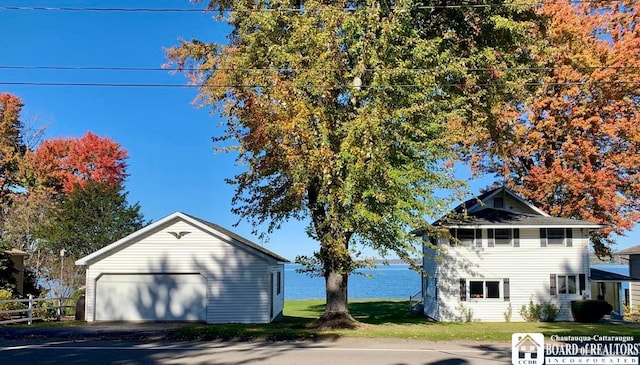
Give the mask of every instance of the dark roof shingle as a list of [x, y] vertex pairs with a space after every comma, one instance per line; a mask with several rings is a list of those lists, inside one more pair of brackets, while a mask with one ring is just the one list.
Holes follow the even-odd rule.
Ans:
[[588, 221], [565, 218], [544, 216], [492, 208], [486, 208], [469, 213], [465, 217], [458, 219], [454, 218], [448, 221], [442, 219], [434, 222], [434, 225], [447, 226], [485, 226], [489, 225], [496, 226], [521, 226], [544, 227], [572, 227], [599, 228], [603, 226]]

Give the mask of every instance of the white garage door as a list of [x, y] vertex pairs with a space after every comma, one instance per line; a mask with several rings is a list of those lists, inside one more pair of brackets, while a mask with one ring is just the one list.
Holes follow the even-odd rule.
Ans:
[[206, 317], [206, 279], [198, 274], [104, 274], [97, 280], [96, 287], [95, 319], [111, 321], [129, 320], [178, 321], [204, 321]]

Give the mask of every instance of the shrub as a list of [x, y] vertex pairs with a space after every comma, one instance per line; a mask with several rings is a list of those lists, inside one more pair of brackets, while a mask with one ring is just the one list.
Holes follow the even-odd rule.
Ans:
[[559, 307], [552, 303], [548, 302], [541, 304], [534, 303], [531, 298], [528, 305], [522, 305], [520, 310], [520, 314], [523, 319], [528, 322], [537, 322], [541, 321], [546, 322], [551, 322], [555, 321], [560, 311]]
[[560, 311], [559, 307], [550, 302], [549, 302], [542, 304], [542, 318], [541, 316], [542, 321], [547, 322], [554, 322], [556, 319]]
[[473, 310], [470, 308], [465, 307], [463, 304], [460, 304], [459, 309], [461, 316], [459, 319], [461, 321], [468, 322], [472, 322], [473, 320]]
[[571, 310], [574, 320], [578, 322], [589, 323], [596, 322], [612, 311], [612, 306], [607, 302], [603, 300], [577, 300], [571, 302]]
[[523, 319], [528, 322], [535, 322], [540, 321], [541, 315], [541, 307], [539, 304], [535, 304], [531, 298], [528, 305], [522, 305], [520, 310], [520, 314]]
[[510, 301], [509, 304], [507, 308], [503, 314], [506, 323], [507, 322], [511, 322], [512, 314], [512, 307]]
[[51, 318], [56, 318], [58, 311], [58, 305], [57, 301], [53, 300], [46, 300], [44, 301], [40, 301], [34, 306], [33, 311], [33, 317], [38, 318], [46, 319]]
[[[23, 304], [18, 302], [11, 302], [9, 303], [0, 303], [0, 311], [4, 311], [20, 309], [26, 308]], [[10, 290], [4, 289], [0, 289], [0, 301], [6, 300], [10, 300], [14, 299]], [[11, 319], [11, 317], [18, 314], [13, 314], [9, 313], [3, 314], [0, 313], [0, 320], [7, 319]]]
[[634, 308], [630, 306], [624, 306], [624, 318], [626, 321], [635, 322], [640, 322], [640, 305], [638, 305]]

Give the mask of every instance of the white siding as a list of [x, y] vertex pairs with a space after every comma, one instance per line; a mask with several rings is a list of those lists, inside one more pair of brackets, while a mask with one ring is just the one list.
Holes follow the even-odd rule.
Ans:
[[630, 283], [629, 281], [629, 307], [635, 309], [636, 309], [636, 307], [640, 305], [640, 283], [638, 282], [631, 281]]
[[[271, 320], [282, 320], [284, 305], [284, 279], [285, 281], [283, 266], [281, 265], [277, 265], [270, 268], [273, 282], [272, 285], [272, 292], [273, 310], [271, 313]], [[278, 292], [278, 274], [280, 277], [280, 292]]]
[[[87, 272], [87, 299], [86, 316], [89, 321], [94, 319], [95, 284], [97, 276], [103, 273], [111, 274], [126, 273], [198, 273], [206, 279], [207, 285], [206, 320], [210, 323], [225, 323], [229, 322], [250, 323], [270, 323], [270, 263], [265, 259], [247, 250], [241, 245], [237, 246], [214, 236], [182, 220], [178, 220], [134, 241], [131, 245], [126, 246], [89, 266]], [[168, 232], [183, 232], [191, 232], [178, 240]]]
[[428, 287], [437, 283], [436, 279], [438, 276], [438, 266], [437, 264], [439, 251], [429, 247], [425, 247], [424, 251], [423, 264], [425, 279], [425, 285], [423, 289], [424, 314], [430, 318], [437, 320], [440, 320], [440, 308], [438, 299], [439, 293], [438, 287], [433, 291]]
[[[472, 310], [473, 320], [481, 321], [505, 321], [504, 315], [510, 304], [512, 313], [511, 321], [523, 321], [519, 313], [522, 305], [527, 305], [531, 299], [535, 303], [551, 302], [561, 307], [560, 320], [571, 320], [570, 301], [581, 298], [581, 294], [549, 296], [550, 274], [566, 274], [570, 275], [589, 274], [588, 249], [588, 240], [580, 229], [573, 229], [573, 247], [559, 246], [540, 247], [539, 229], [535, 229], [520, 229], [520, 247], [506, 246], [487, 247], [486, 229], [483, 233], [483, 247], [451, 247], [443, 240], [439, 246], [441, 252], [439, 261], [431, 263], [429, 258], [425, 256], [425, 270], [433, 271], [433, 264], [437, 265], [439, 289], [438, 296], [440, 321], [455, 321], [465, 319], [464, 310]], [[502, 300], [502, 285], [500, 289], [501, 299], [475, 299], [469, 298], [465, 301], [460, 300], [460, 278], [475, 279], [509, 279], [510, 301]], [[585, 289], [590, 292], [588, 283]]]

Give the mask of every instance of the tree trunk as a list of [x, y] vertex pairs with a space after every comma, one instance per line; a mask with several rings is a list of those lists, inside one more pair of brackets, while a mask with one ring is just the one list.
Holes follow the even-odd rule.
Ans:
[[333, 328], [351, 328], [355, 327], [355, 321], [349, 312], [348, 305], [348, 274], [330, 270], [325, 273], [326, 293], [326, 300], [325, 311], [323, 315], [319, 320], [321, 326]]
[[329, 315], [333, 313], [343, 313], [348, 312], [348, 294], [347, 290], [348, 286], [348, 274], [343, 274], [333, 271], [329, 271], [326, 275], [325, 279], [326, 285], [326, 300], [325, 315]]

